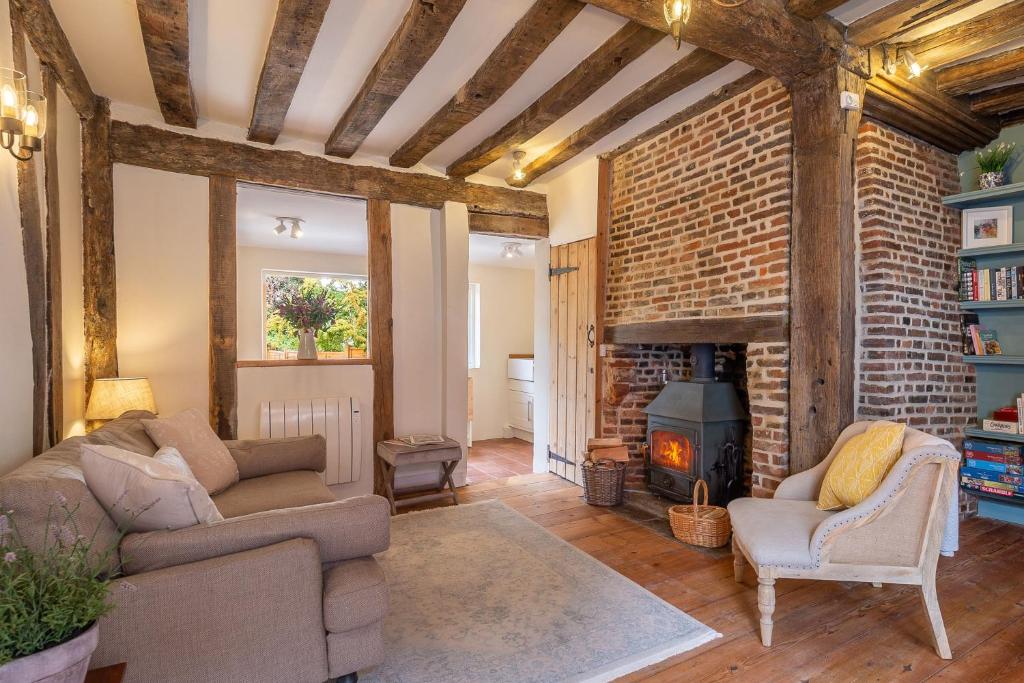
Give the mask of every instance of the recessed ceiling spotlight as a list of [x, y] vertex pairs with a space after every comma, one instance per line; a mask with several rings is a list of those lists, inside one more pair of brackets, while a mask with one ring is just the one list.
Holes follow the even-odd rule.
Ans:
[[526, 152], [522, 150], [517, 150], [513, 152], [513, 172], [512, 176], [515, 181], [522, 181], [526, 177], [521, 164], [522, 160], [525, 156]]
[[501, 257], [507, 259], [517, 258], [522, 256], [521, 249], [521, 244], [517, 242], [504, 242], [502, 248]]

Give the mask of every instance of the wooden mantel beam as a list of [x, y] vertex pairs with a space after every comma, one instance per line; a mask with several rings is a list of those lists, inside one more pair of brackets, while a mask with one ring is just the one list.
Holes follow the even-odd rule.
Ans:
[[[734, 8], [723, 7], [710, 0], [694, 0], [690, 19], [683, 29], [682, 38], [687, 43], [748, 64], [787, 83], [791, 83], [800, 76], [818, 71], [824, 65], [843, 61], [848, 57], [839, 31], [827, 21], [812, 22], [789, 13], [783, 0], [755, 0]], [[669, 32], [660, 0], [586, 0], [591, 4], [665, 33]]]
[[330, 0], [280, 0], [277, 10], [255, 96], [248, 134], [249, 140], [271, 144], [275, 143], [281, 131], [296, 89], [323, 22]]
[[545, 153], [525, 166], [522, 179], [510, 177], [505, 181], [513, 187], [525, 187], [536, 179], [564, 163], [651, 107], [725, 66], [731, 60], [699, 47], [663, 72], [629, 94], [606, 111]]
[[197, 124], [197, 112], [190, 79], [190, 62], [188, 0], [136, 0], [141, 29], [151, 76], [157, 99], [165, 122], [172, 125], [195, 128]]
[[585, 5], [577, 0], [536, 0], [474, 74], [441, 109], [437, 112], [390, 157], [390, 165], [407, 169], [419, 162], [430, 152], [470, 122], [500, 98], [522, 75], [547, 47], [582, 10]]
[[499, 130], [453, 163], [447, 170], [448, 176], [464, 178], [479, 171], [522, 145], [580, 104], [638, 57], [665, 37], [663, 33], [630, 21], [533, 103]]
[[347, 158], [353, 155], [438, 48], [467, 0], [412, 0], [410, 7], [398, 29], [365, 79], [361, 88], [337, 123], [325, 146], [325, 154]]
[[932, 68], [936, 68], [978, 53], [993, 48], [1024, 38], [1024, 0], [1014, 0], [968, 20], [910, 42], [896, 45], [911, 50], [921, 64]]
[[546, 197], [538, 193], [466, 182], [432, 175], [396, 171], [380, 167], [356, 165], [301, 153], [197, 136], [150, 126], [114, 121], [110, 133], [110, 152], [114, 162], [187, 174], [204, 176], [223, 175], [242, 181], [373, 199], [387, 199], [394, 203], [439, 208], [447, 201], [465, 203], [472, 212], [545, 219], [548, 215]]

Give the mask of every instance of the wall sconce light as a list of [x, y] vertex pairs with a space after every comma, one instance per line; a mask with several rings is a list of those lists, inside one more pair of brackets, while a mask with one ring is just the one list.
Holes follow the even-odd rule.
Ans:
[[[677, 50], [681, 48], [683, 26], [688, 22], [691, 14], [692, 0], [664, 0], [663, 7], [664, 17], [670, 29], [671, 34], [675, 41]], [[711, 0], [717, 5], [727, 8], [733, 8], [745, 4], [748, 0]]]
[[887, 45], [882, 45], [883, 67], [884, 71], [889, 75], [895, 75], [900, 64], [904, 65], [907, 69], [908, 73], [908, 79], [919, 78], [927, 67], [920, 64], [912, 52], [905, 48], [893, 48]]
[[525, 172], [523, 171], [521, 163], [526, 153], [522, 150], [517, 150], [513, 152], [513, 171], [512, 176], [515, 181], [523, 181], [525, 178]]
[[34, 153], [42, 148], [42, 139], [45, 134], [46, 124], [46, 98], [38, 94], [27, 90], [25, 75], [18, 71], [6, 68], [0, 68], [0, 145], [19, 161], [29, 161]]

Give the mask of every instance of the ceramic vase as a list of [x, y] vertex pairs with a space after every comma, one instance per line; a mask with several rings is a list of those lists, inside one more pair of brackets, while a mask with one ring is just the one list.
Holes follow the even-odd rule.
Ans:
[[297, 354], [297, 358], [301, 360], [313, 360], [317, 359], [317, 355], [315, 331], [311, 329], [299, 330], [299, 348]]
[[94, 625], [73, 639], [33, 654], [10, 661], [0, 667], [0, 681], [16, 681], [20, 683], [82, 683], [85, 679], [91, 657], [98, 644], [98, 624]]
[[979, 179], [980, 189], [989, 189], [1002, 186], [1005, 182], [1004, 172], [1000, 171], [998, 172], [987, 172], [980, 174]]

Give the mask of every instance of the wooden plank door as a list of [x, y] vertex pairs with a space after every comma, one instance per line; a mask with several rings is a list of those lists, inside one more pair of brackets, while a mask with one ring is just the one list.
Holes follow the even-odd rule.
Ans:
[[594, 436], [596, 416], [594, 409], [596, 357], [596, 307], [595, 294], [596, 246], [593, 238], [551, 248], [550, 335], [549, 471], [578, 484], [582, 483], [581, 465], [584, 459], [587, 439]]

